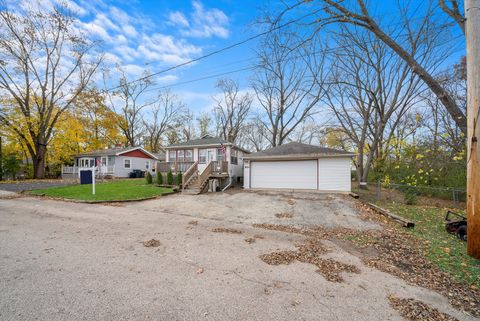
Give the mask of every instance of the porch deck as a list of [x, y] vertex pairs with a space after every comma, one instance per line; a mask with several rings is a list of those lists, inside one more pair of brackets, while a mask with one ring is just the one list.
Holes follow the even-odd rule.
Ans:
[[[158, 162], [157, 165], [157, 171], [164, 173], [171, 171], [174, 173], [179, 172], [186, 173], [192, 166], [196, 164], [196, 162]], [[229, 176], [228, 171], [228, 161], [211, 161], [211, 175], [215, 175], [219, 178], [227, 177]]]
[[[62, 178], [78, 178], [80, 170], [87, 170], [92, 168], [90, 167], [68, 166], [63, 166], [62, 164], [61, 172]], [[100, 175], [104, 176], [109, 175], [114, 175], [115, 171], [115, 167], [116, 166], [113, 165], [109, 166], [103, 166], [97, 167], [95, 168], [95, 172], [96, 176], [100, 176]]]

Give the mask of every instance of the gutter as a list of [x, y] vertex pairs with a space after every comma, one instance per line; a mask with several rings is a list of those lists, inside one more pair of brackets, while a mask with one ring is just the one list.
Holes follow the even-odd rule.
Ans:
[[260, 161], [283, 160], [309, 160], [323, 158], [348, 158], [355, 157], [357, 154], [350, 153], [348, 154], [317, 154], [319, 155], [311, 154], [295, 154], [291, 155], [259, 156], [244, 156], [243, 159], [253, 161]]

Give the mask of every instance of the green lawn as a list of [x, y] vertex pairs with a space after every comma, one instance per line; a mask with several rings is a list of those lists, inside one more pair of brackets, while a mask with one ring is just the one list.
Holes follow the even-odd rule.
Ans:
[[55, 197], [69, 199], [89, 201], [106, 201], [129, 200], [139, 200], [161, 195], [164, 193], [172, 192], [172, 189], [168, 188], [158, 187], [153, 184], [146, 184], [145, 179], [128, 179], [124, 180], [116, 180], [105, 182], [98, 182], [96, 185], [96, 194], [92, 196], [92, 185], [73, 185], [34, 190], [28, 192], [35, 195], [43, 195], [51, 197]]
[[[375, 203], [382, 207], [387, 209], [394, 213], [414, 221], [416, 225], [413, 229], [407, 229], [408, 232], [426, 241], [428, 245], [428, 259], [442, 270], [450, 274], [459, 281], [468, 283], [480, 287], [480, 261], [468, 256], [466, 252], [466, 242], [459, 240], [453, 235], [446, 232], [444, 224], [445, 215], [448, 209], [444, 208], [428, 206], [408, 205], [397, 203], [380, 201]], [[456, 213], [460, 210], [454, 210]]]

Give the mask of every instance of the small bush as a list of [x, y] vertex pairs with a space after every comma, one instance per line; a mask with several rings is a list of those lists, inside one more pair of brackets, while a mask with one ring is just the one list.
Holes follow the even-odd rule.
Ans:
[[167, 174], [167, 184], [169, 185], [173, 185], [173, 180], [174, 182], [173, 175], [172, 170], [171, 172], [170, 170]]
[[178, 172], [176, 178], [176, 184], [177, 186], [181, 186], [182, 184], [182, 176], [183, 176], [181, 172]]
[[406, 188], [405, 188], [403, 192], [404, 192], [405, 203], [408, 205], [415, 205], [417, 202], [417, 192], [415, 189], [415, 188], [408, 187]]
[[161, 172], [157, 172], [157, 183], [158, 185], [162, 185], [163, 183], [163, 177]]
[[146, 180], [147, 184], [152, 184], [153, 179], [151, 173], [149, 172], [147, 172], [146, 176]]

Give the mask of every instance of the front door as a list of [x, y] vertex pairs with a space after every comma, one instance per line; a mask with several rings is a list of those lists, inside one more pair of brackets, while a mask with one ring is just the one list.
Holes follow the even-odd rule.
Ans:
[[208, 150], [207, 155], [208, 156], [207, 163], [211, 161], [214, 161], [215, 159], [215, 154], [214, 150]]

